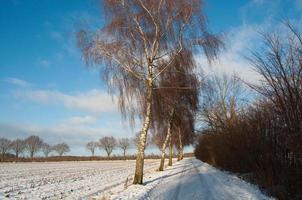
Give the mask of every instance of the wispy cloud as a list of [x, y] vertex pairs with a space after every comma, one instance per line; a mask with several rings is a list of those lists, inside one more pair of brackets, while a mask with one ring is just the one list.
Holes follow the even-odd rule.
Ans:
[[106, 113], [117, 112], [117, 105], [113, 102], [113, 98], [104, 91], [93, 89], [86, 92], [78, 93], [73, 95], [69, 94], [66, 94], [56, 90], [18, 90], [13, 92], [15, 97], [21, 100], [28, 100], [36, 103], [48, 105], [62, 105], [66, 108], [73, 110], [77, 110], [84, 111], [96, 114]]
[[234, 28], [230, 31], [225, 40], [226, 45], [226, 49], [222, 50], [222, 51], [219, 57], [219, 60], [209, 65], [204, 55], [197, 55], [196, 58], [198, 63], [203, 69], [206, 74], [217, 73], [217, 72], [221, 73], [230, 74], [236, 73], [238, 75], [243, 79], [248, 82], [256, 83], [260, 78], [251, 65], [245, 58], [244, 56], [253, 48], [255, 43], [259, 42], [259, 33], [256, 31], [260, 29], [258, 25], [242, 25], [244, 26]]
[[118, 122], [113, 122], [117, 125], [110, 127], [92, 127], [88, 125], [87, 126], [64, 123], [55, 124], [55, 125], [47, 127], [39, 125], [31, 124], [26, 124], [4, 123], [0, 122], [0, 135], [9, 139], [14, 139], [18, 138], [23, 139], [31, 135], [36, 135], [42, 138], [46, 142], [52, 145], [63, 141], [70, 145], [72, 155], [89, 155], [85, 148], [86, 143], [90, 141], [98, 141], [101, 137], [109, 135], [117, 138], [126, 136], [131, 137], [132, 133], [129, 128], [125, 128], [118, 125]]
[[97, 120], [98, 119], [94, 116], [75, 116], [63, 121], [61, 124], [65, 124], [79, 126], [95, 124]]
[[50, 37], [55, 40], [58, 41], [62, 41], [64, 39], [61, 33], [57, 31], [53, 31], [55, 30], [51, 31], [50, 32]]
[[19, 87], [23, 87], [26, 88], [32, 86], [32, 84], [24, 80], [18, 78], [12, 77], [7, 77], [9, 78], [5, 78], [4, 81], [8, 83]]
[[[281, 1], [279, 0], [274, 1], [264, 0], [252, 0], [241, 8], [242, 16], [241, 15], [242, 24], [239, 26], [231, 28], [224, 39], [226, 48], [221, 53], [218, 61], [214, 63], [210, 66], [207, 61], [204, 55], [196, 55], [197, 61], [204, 70], [206, 74], [213, 73], [222, 73], [231, 74], [235, 73], [241, 77], [244, 81], [257, 84], [261, 77], [255, 72], [253, 67], [246, 58], [250, 56], [252, 51], [260, 50], [263, 38], [260, 33], [271, 33], [275, 32], [282, 37], [287, 35], [288, 31], [284, 26], [282, 19], [277, 13], [281, 6]], [[262, 10], [266, 8], [267, 12], [264, 12], [262, 21], [252, 23], [247, 18], [252, 18], [250, 14], [250, 10], [254, 10], [258, 9]], [[301, 15], [289, 20], [297, 27], [301, 27], [302, 21]], [[300, 1], [295, 4], [301, 4], [302, 9], [302, 1]]]
[[50, 66], [50, 61], [46, 59], [42, 59], [40, 57], [37, 61], [37, 63], [38, 67], [47, 68]]

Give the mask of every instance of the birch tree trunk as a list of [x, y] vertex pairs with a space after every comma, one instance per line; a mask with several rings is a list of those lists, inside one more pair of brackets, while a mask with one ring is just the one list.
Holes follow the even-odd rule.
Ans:
[[183, 150], [182, 141], [181, 137], [180, 130], [178, 130], [179, 144], [179, 148], [178, 161], [182, 160], [183, 158]]
[[159, 171], [163, 171], [165, 159], [165, 152], [166, 146], [170, 137], [170, 131], [171, 133], [170, 129], [170, 125], [169, 125], [166, 137], [164, 143], [162, 145], [162, 151], [161, 149], [162, 153], [161, 160], [160, 162]]
[[169, 144], [169, 159], [168, 166], [172, 166], [172, 136], [170, 133]]
[[174, 115], [174, 108], [171, 113], [171, 114], [168, 126], [167, 134], [164, 142], [162, 146], [162, 153], [159, 169], [159, 171], [163, 171], [165, 159], [165, 150], [169, 140], [171, 136], [171, 125]]
[[146, 114], [144, 120], [144, 124], [140, 134], [140, 139], [138, 147], [138, 151], [136, 159], [136, 164], [135, 173], [134, 177], [133, 184], [142, 184], [143, 182], [143, 177], [144, 157], [144, 152], [146, 143], [146, 139], [148, 131], [150, 125], [151, 117], [151, 107], [152, 99], [153, 81], [152, 70], [151, 66], [149, 66], [149, 70], [148, 87], [146, 102]]
[[181, 155], [180, 153], [181, 157], [180, 156], [181, 159], [182, 160], [184, 156], [183, 151], [183, 145], [181, 149]]

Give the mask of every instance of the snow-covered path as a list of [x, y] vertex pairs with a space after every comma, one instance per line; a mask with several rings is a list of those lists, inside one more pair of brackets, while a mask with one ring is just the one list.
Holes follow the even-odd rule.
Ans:
[[245, 182], [237, 177], [221, 171], [205, 163], [193, 158], [189, 158], [177, 163], [163, 172], [156, 172], [145, 179], [145, 186], [140, 186], [134, 185], [130, 187], [122, 193], [112, 199], [140, 199], [179, 200], [193, 199], [204, 200], [265, 200], [270, 198], [261, 193], [261, 191], [255, 186]]

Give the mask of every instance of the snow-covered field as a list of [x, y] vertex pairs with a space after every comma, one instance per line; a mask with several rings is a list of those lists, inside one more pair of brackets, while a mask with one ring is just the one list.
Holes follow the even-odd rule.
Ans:
[[[59, 162], [37, 163], [0, 163], [0, 199], [28, 199], [32, 200], [39, 199], [88, 199], [98, 193], [101, 195], [108, 196], [112, 191], [117, 192], [124, 189], [124, 185], [128, 176], [129, 180], [132, 176], [134, 171], [135, 161], [89, 161], [87, 162]], [[158, 165], [158, 160], [145, 160], [145, 169], [148, 173], [153, 172]]]
[[106, 196], [106, 199], [135, 199], [184, 200], [188, 199], [213, 200], [265, 200], [270, 198], [264, 195], [256, 186], [249, 184], [234, 176], [216, 169], [207, 164], [193, 158], [188, 158], [178, 162], [161, 172], [156, 171], [160, 160], [145, 160], [145, 168], [144, 185], [131, 185], [131, 180], [134, 169], [135, 161], [102, 161], [80, 162], [61, 162], [39, 163], [5, 163], [0, 164], [0, 199], [29, 199], [33, 200], [38, 199], [102, 199]]

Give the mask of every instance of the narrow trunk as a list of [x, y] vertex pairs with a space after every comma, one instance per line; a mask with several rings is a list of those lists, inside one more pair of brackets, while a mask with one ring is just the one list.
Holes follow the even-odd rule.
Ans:
[[32, 152], [30, 153], [31, 161], [33, 161], [34, 152]]
[[166, 146], [170, 137], [170, 131], [171, 133], [170, 128], [170, 127], [169, 125], [166, 137], [164, 143], [162, 145], [162, 151], [161, 149], [162, 153], [161, 160], [160, 162], [159, 171], [163, 171], [164, 167], [165, 157], [165, 152]]
[[19, 155], [18, 154], [20, 153], [16, 152], [16, 161], [17, 163], [19, 159]]
[[168, 165], [171, 166], [172, 166], [172, 135], [170, 135], [169, 142], [169, 160]]
[[147, 97], [146, 102], [146, 114], [144, 120], [144, 124], [140, 134], [140, 138], [136, 160], [136, 164], [135, 173], [134, 177], [133, 184], [142, 184], [143, 182], [143, 177], [144, 157], [144, 153], [146, 142], [147, 133], [150, 125], [151, 117], [151, 109], [152, 89], [152, 79], [149, 79], [149, 85]]
[[182, 144], [182, 140], [180, 132], [180, 128], [178, 131], [179, 143], [179, 148], [178, 161], [181, 160], [182, 160], [183, 155], [182, 150], [183, 152], [182, 148], [183, 150]]
[[181, 149], [181, 160], [182, 160], [184, 156], [183, 151], [183, 146]]
[[165, 150], [169, 140], [171, 136], [171, 126], [174, 115], [174, 109], [172, 109], [172, 110], [169, 121], [167, 133], [165, 140], [162, 146], [162, 155], [160, 164], [159, 171], [163, 171], [165, 159]]
[[125, 161], [126, 159], [126, 150], [125, 148], [123, 152], [124, 158]]

